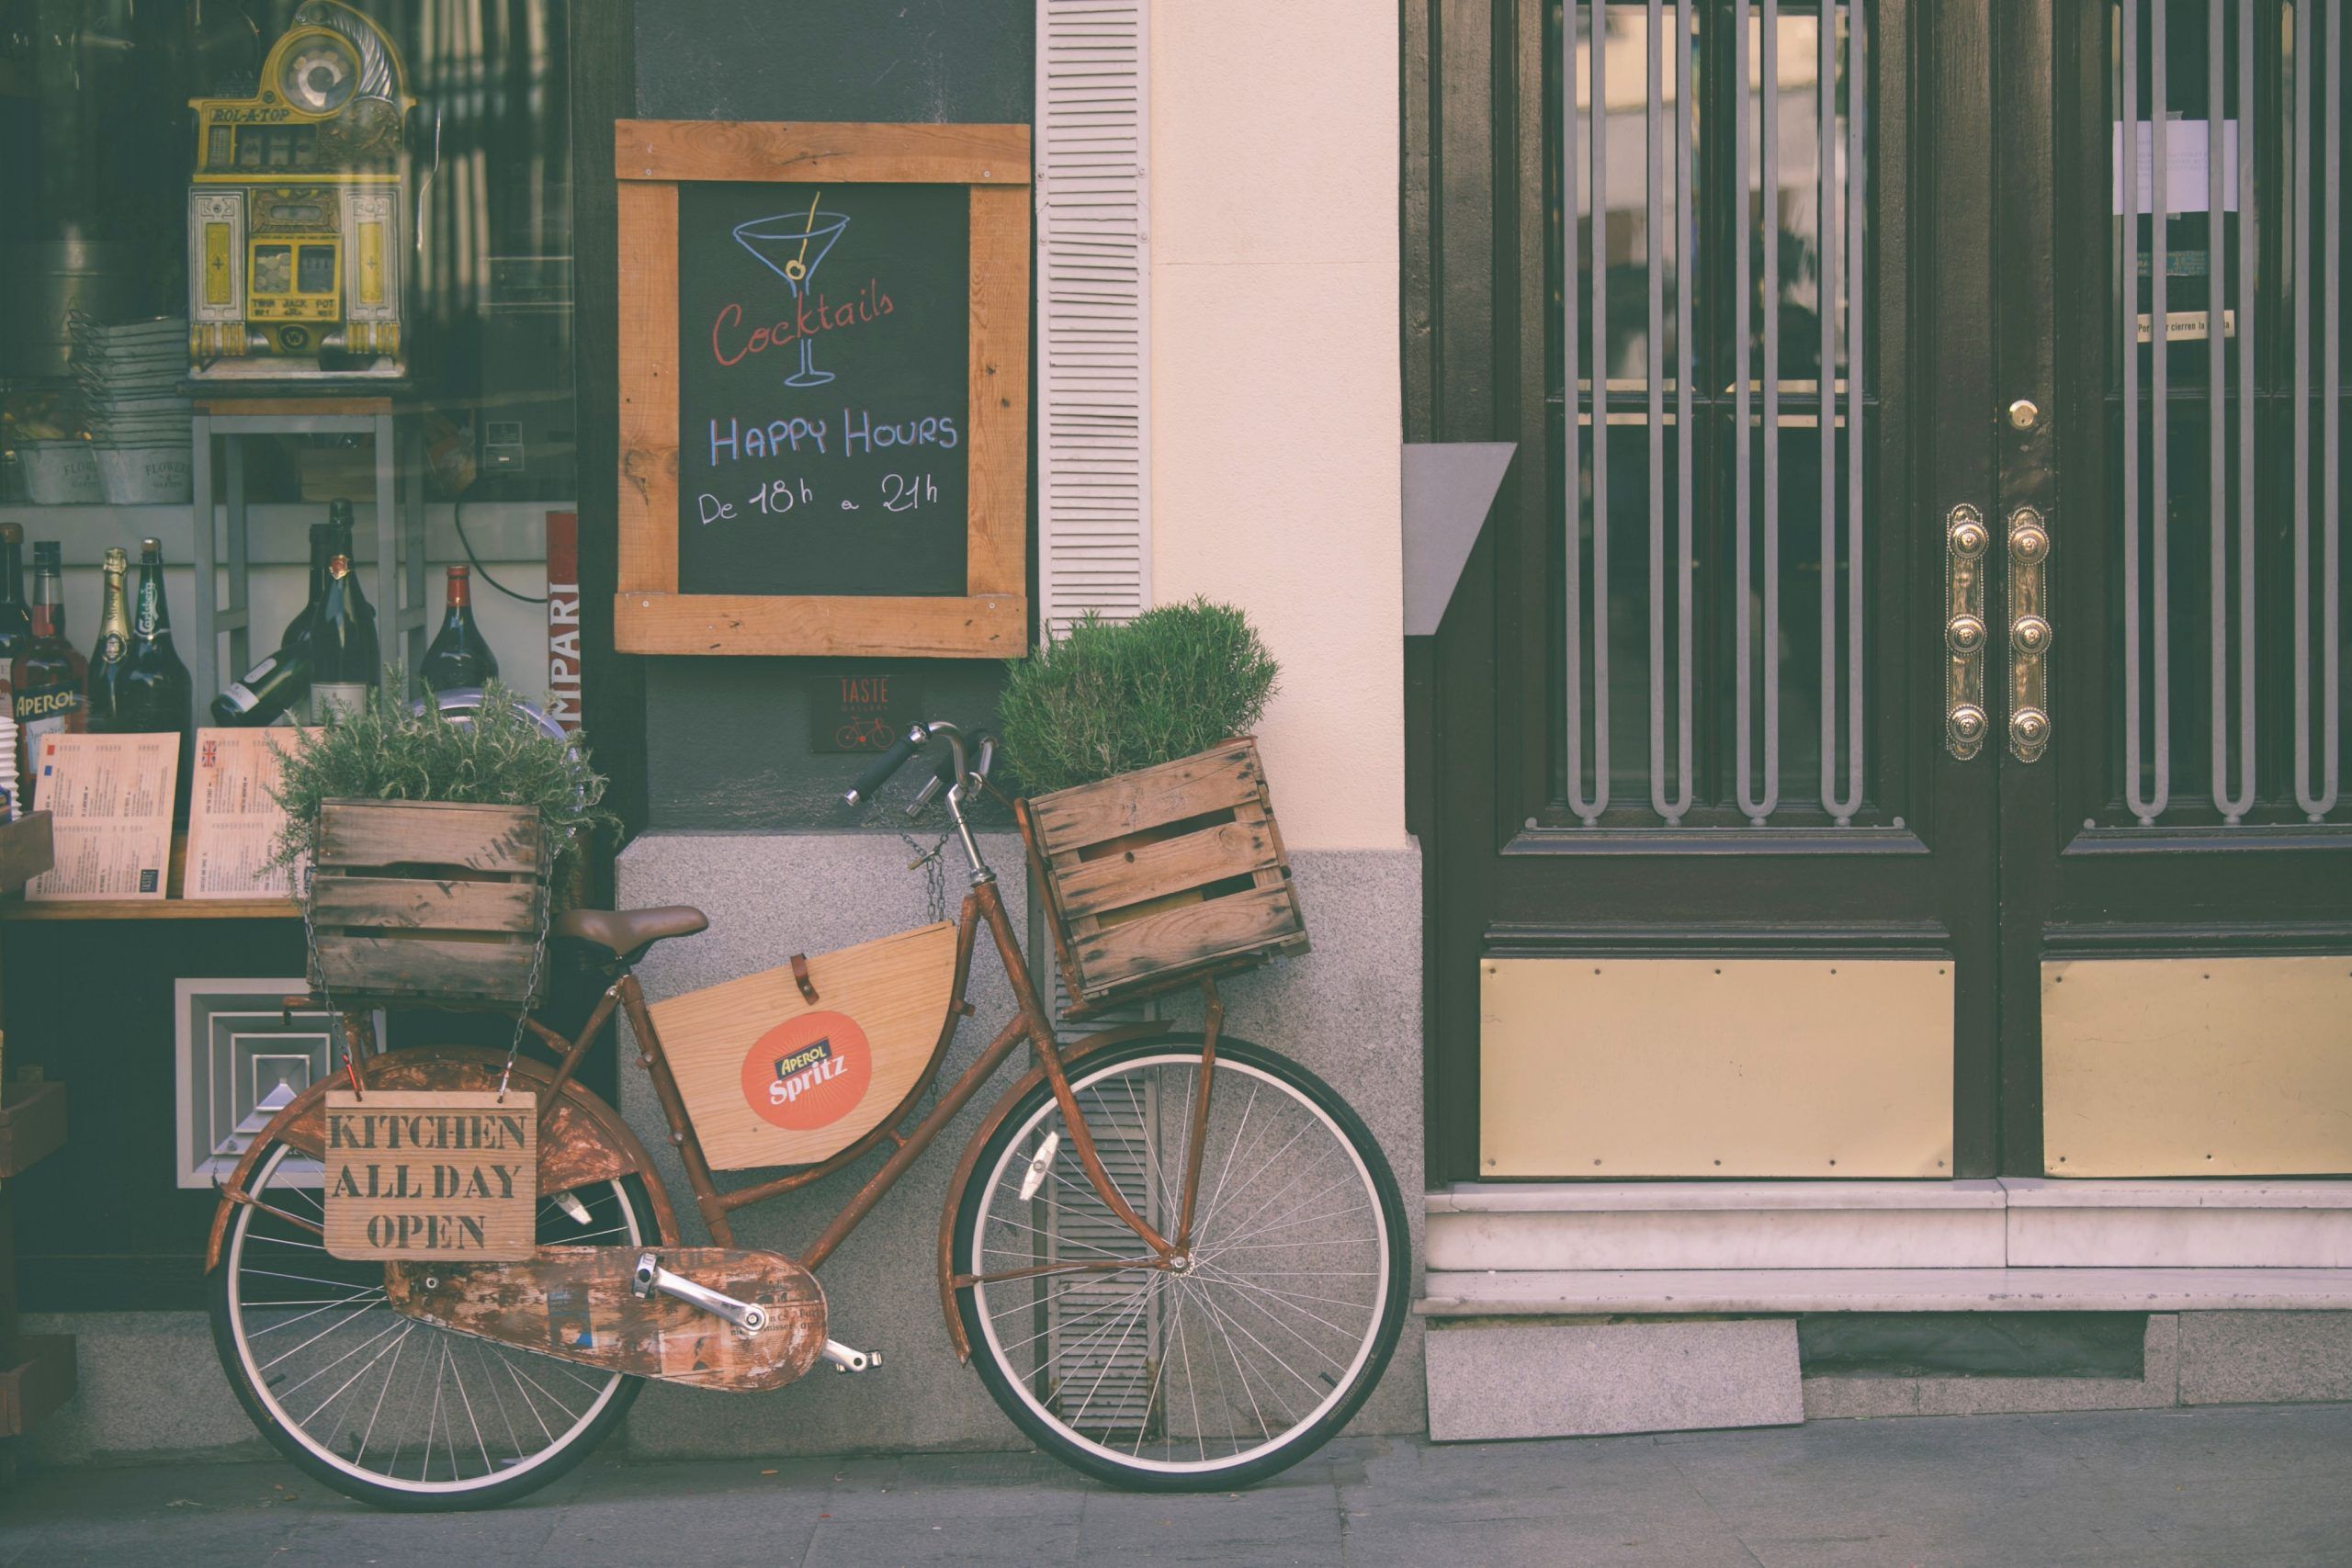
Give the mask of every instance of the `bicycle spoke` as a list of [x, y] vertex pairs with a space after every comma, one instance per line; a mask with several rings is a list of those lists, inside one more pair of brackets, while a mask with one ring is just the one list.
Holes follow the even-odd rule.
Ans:
[[981, 1198], [967, 1241], [976, 1350], [1002, 1374], [990, 1387], [1018, 1413], [1119, 1466], [1218, 1473], [1291, 1443], [1353, 1391], [1395, 1306], [1396, 1287], [1384, 1264], [1392, 1247], [1377, 1185], [1347, 1136], [1302, 1092], [1251, 1062], [1249, 1048], [1219, 1056], [1216, 1096], [1197, 1129], [1199, 1057], [1190, 1052], [1076, 1068], [1070, 1084], [1114, 1186], [1148, 1224], [1173, 1224], [1193, 1136], [1203, 1140], [1189, 1268], [1178, 1273], [1147, 1261], [1125, 1270], [1044, 1276], [1023, 1271], [1064, 1259], [1115, 1258], [1127, 1230], [1080, 1169], [1050, 1164], [1041, 1189], [1019, 1195], [1030, 1164], [1050, 1132], [1067, 1145], [1074, 1134], [1057, 1104], [1040, 1095], [994, 1146], [993, 1165], [974, 1179]]
[[[317, 1460], [380, 1492], [464, 1492], [501, 1481], [574, 1446], [626, 1385], [623, 1376], [413, 1319], [390, 1308], [381, 1264], [343, 1264], [270, 1217], [263, 1203], [322, 1214], [322, 1198], [313, 1190], [276, 1188], [289, 1156], [282, 1145], [256, 1167], [251, 1188], [258, 1201], [234, 1212], [228, 1259], [234, 1352], [231, 1370], [277, 1418], [277, 1428]], [[580, 1190], [589, 1220], [582, 1225], [551, 1201], [540, 1203], [538, 1235], [542, 1243], [589, 1247], [644, 1240], [643, 1214], [616, 1182]], [[523, 1359], [560, 1371], [533, 1372], [515, 1363]]]

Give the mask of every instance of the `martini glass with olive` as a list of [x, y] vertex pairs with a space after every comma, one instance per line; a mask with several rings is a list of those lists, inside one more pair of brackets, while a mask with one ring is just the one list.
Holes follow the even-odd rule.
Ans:
[[[819, 210], [815, 196], [807, 210], [752, 220], [734, 228], [733, 237], [758, 260], [786, 281], [797, 306], [805, 297], [816, 269], [849, 223], [848, 215]], [[812, 336], [803, 333], [798, 340], [798, 370], [785, 378], [785, 385], [797, 388], [819, 387], [834, 379], [833, 373], [814, 367]]]

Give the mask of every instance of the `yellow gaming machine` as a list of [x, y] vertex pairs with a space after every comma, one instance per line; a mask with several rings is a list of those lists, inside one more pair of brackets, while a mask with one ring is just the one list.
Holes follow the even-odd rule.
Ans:
[[401, 265], [409, 206], [403, 127], [413, 102], [391, 40], [373, 20], [340, 0], [305, 0], [266, 57], [254, 97], [195, 99], [198, 152], [188, 205], [191, 376], [200, 381], [401, 377], [404, 372]]

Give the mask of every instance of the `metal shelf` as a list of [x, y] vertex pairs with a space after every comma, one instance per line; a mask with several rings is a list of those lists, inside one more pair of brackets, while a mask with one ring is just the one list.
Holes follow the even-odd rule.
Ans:
[[[411, 671], [422, 664], [427, 626], [424, 487], [421, 439], [414, 412], [401, 413], [389, 398], [339, 397], [241, 399], [199, 395], [191, 422], [192, 494], [210, 501], [216, 443], [220, 448], [226, 505], [192, 505], [189, 559], [195, 570], [192, 636], [183, 650], [193, 682], [191, 725], [202, 725], [212, 696], [253, 662], [248, 591], [252, 512], [245, 495], [243, 437], [327, 434], [365, 436], [372, 443], [374, 461], [372, 596], [388, 656], [405, 639], [402, 661]], [[218, 633], [228, 633], [230, 671], [218, 668]], [[227, 602], [215, 602], [216, 571], [226, 567]]]

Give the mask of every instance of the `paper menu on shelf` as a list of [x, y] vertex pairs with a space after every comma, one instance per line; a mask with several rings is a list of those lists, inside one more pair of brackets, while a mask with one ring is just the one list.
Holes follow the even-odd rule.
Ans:
[[54, 867], [27, 886], [28, 899], [165, 898], [172, 843], [173, 811], [180, 739], [175, 732], [123, 734], [51, 733], [38, 738], [32, 761], [34, 808], [51, 813]]
[[283, 898], [297, 896], [299, 867], [269, 864], [286, 816], [273, 797], [282, 756], [294, 746], [298, 731], [290, 728], [202, 728], [196, 732], [187, 849], [181, 896], [192, 898]]

